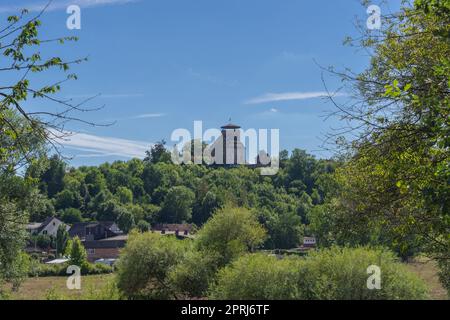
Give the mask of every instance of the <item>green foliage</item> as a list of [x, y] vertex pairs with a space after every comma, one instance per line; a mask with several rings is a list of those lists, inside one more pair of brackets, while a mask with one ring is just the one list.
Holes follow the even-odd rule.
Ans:
[[255, 214], [250, 210], [243, 208], [224, 207], [216, 212], [197, 234], [196, 243], [199, 249], [216, 253], [220, 256], [219, 265], [224, 265], [241, 255], [249, 251], [252, 251], [259, 247], [264, 242], [266, 235], [266, 231], [258, 222]]
[[[217, 299], [309, 299], [357, 300], [364, 299], [370, 300], [372, 299], [391, 300], [428, 299], [426, 287], [423, 282], [398, 262], [392, 253], [382, 249], [358, 248], [354, 249], [333, 247], [331, 249], [315, 252], [305, 258], [294, 257], [281, 259], [261, 254], [246, 255], [219, 271], [216, 284], [211, 287], [210, 298]], [[381, 268], [381, 290], [366, 288], [369, 275], [366, 268], [374, 264]]]
[[197, 298], [205, 296], [209, 286], [215, 277], [218, 267], [219, 257], [217, 253], [204, 251], [190, 250], [185, 255], [181, 261], [173, 268], [171, 270], [168, 276], [171, 284], [178, 296], [185, 297]]
[[122, 186], [120, 186], [117, 188], [116, 195], [120, 203], [125, 204], [132, 203], [133, 201], [133, 194], [131, 190], [126, 187]]
[[57, 231], [56, 241], [56, 247], [57, 253], [56, 251], [57, 256], [61, 256], [62, 255], [66, 252], [66, 248], [69, 240], [69, 235], [65, 225], [60, 225]]
[[195, 194], [189, 189], [183, 186], [175, 186], [168, 190], [163, 202], [162, 207], [160, 220], [172, 223], [181, 223], [187, 221], [191, 219], [192, 206], [195, 198]]
[[[67, 270], [69, 263], [59, 264], [45, 264], [34, 260], [31, 262], [31, 266], [28, 270], [28, 277], [54, 277], [56, 276], [61, 277], [68, 277]], [[82, 270], [82, 275], [88, 275], [109, 274], [113, 272], [112, 267], [104, 264], [92, 264], [88, 263], [90, 264], [85, 264]]]
[[151, 226], [150, 227], [150, 223], [148, 223], [148, 222], [144, 220], [140, 220], [137, 224], [136, 226], [139, 231], [141, 232], [145, 232], [149, 231]]
[[134, 227], [135, 223], [133, 214], [126, 208], [120, 207], [119, 207], [117, 215], [118, 216], [117, 220], [118, 226], [121, 230], [127, 233]]
[[126, 246], [122, 251], [120, 260], [117, 263], [117, 285], [122, 294], [131, 299], [162, 299], [173, 298], [175, 294], [174, 290], [170, 285], [168, 275], [171, 269], [182, 259], [188, 244], [173, 237], [159, 235], [148, 232], [143, 234], [131, 233]]
[[40, 189], [44, 192], [46, 192], [49, 197], [52, 197], [63, 190], [64, 184], [64, 178], [65, 174], [66, 166], [65, 162], [60, 159], [57, 155], [53, 155], [48, 161], [48, 168], [42, 174], [39, 178], [40, 184]]
[[[305, 299], [341, 299], [349, 300], [360, 299], [405, 300], [428, 299], [427, 289], [422, 280], [408, 270], [406, 266], [399, 262], [393, 253], [383, 248], [352, 248], [332, 247], [332, 248], [311, 253], [306, 259], [305, 264], [300, 273], [299, 286], [307, 289], [304, 294]], [[381, 274], [381, 290], [368, 290], [367, 285], [368, 275], [367, 268], [372, 265], [380, 266]]]
[[86, 250], [78, 237], [75, 237], [68, 243], [67, 248], [67, 254], [70, 258], [69, 262], [71, 266], [72, 265], [75, 265], [81, 268], [83, 274], [88, 267], [87, 256]]
[[31, 237], [31, 241], [34, 245], [35, 243], [37, 247], [43, 249], [47, 249], [52, 247], [53, 242], [52, 238], [48, 235], [44, 234], [40, 234]]
[[358, 75], [346, 72], [339, 74], [358, 98], [352, 108], [342, 108], [344, 118], [356, 125], [357, 140], [343, 144], [348, 151], [345, 165], [337, 170], [336, 179], [339, 187], [332, 202], [328, 221], [332, 221], [333, 238], [339, 243], [357, 244], [377, 243], [387, 245], [405, 259], [421, 252], [440, 262], [444, 279], [450, 277], [445, 261], [449, 261], [450, 245], [449, 231], [450, 227], [450, 172], [449, 168], [450, 158], [450, 97], [449, 93], [450, 81], [450, 26], [449, 1], [445, 0], [417, 1], [412, 6], [405, 3], [398, 13], [383, 20], [383, 27], [375, 37], [369, 31], [357, 43], [373, 54], [368, 68]]
[[146, 151], [146, 156], [144, 159], [145, 162], [152, 163], [154, 164], [160, 162], [167, 162], [165, 163], [171, 162], [171, 156], [169, 152], [165, 149], [165, 144], [167, 143], [163, 140], [159, 142], [158, 142], [153, 146], [152, 146], [150, 151]]
[[73, 224], [78, 222], [82, 222], [83, 218], [80, 210], [75, 208], [67, 208], [62, 212], [61, 219], [64, 222], [68, 224]]
[[213, 299], [228, 300], [240, 300], [244, 299], [253, 300], [258, 300], [267, 299], [274, 300], [301, 299], [301, 293], [296, 282], [301, 264], [301, 260], [289, 258], [279, 260], [273, 256], [269, 256], [262, 254], [252, 254], [243, 256], [218, 272], [217, 278], [217, 282], [210, 287], [209, 298]]

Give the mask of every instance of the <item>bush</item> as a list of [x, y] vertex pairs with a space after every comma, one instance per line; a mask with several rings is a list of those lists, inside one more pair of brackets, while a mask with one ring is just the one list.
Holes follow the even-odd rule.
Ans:
[[[33, 261], [28, 272], [28, 276], [33, 277], [67, 276], [67, 269], [70, 264], [69, 263], [59, 264], [43, 264], [36, 261]], [[107, 265], [101, 264], [85, 264], [81, 271], [83, 275], [90, 275], [105, 274], [112, 273], [113, 271], [112, 267]]]
[[[405, 265], [401, 264], [392, 252], [382, 248], [369, 248], [365, 247], [355, 248], [345, 248], [333, 247], [329, 249], [311, 253], [306, 259], [305, 264], [300, 273], [299, 286], [303, 288], [304, 298], [309, 299], [361, 299], [365, 300], [372, 299], [400, 300], [421, 299], [427, 298], [427, 289], [423, 281], [407, 269]], [[371, 264], [380, 267], [381, 273], [381, 290], [367, 290], [367, 280], [369, 276], [367, 269]]]
[[185, 257], [173, 268], [169, 274], [169, 279], [172, 286], [182, 297], [202, 297], [206, 294], [209, 284], [215, 277], [218, 267], [219, 256], [215, 253], [192, 250], [186, 253]]
[[[383, 249], [358, 248], [354, 249], [333, 247], [333, 248], [315, 252], [304, 258], [292, 257], [279, 260], [273, 257], [260, 254], [244, 256], [229, 266], [219, 271], [217, 282], [211, 287], [209, 296], [214, 299], [305, 299], [309, 300], [320, 299], [354, 300], [383, 299], [424, 299], [428, 297], [425, 284], [398, 261], [392, 253]], [[367, 281], [370, 275], [366, 269], [371, 265], [378, 265], [381, 270], [381, 290], [367, 289]]]
[[301, 265], [303, 261], [298, 258], [289, 258], [278, 260], [276, 257], [258, 253], [243, 256], [228, 266], [220, 270], [217, 277], [217, 282], [211, 286], [209, 297], [212, 299], [231, 300], [239, 300], [243, 299], [254, 300], [270, 300], [293, 299], [301, 299], [301, 294], [297, 285], [296, 280]]
[[248, 209], [242, 208], [234, 208], [226, 207], [217, 211], [204, 225], [197, 235], [196, 242], [198, 248], [205, 251], [216, 252], [220, 257], [219, 265], [223, 266], [246, 252], [254, 250], [264, 242], [266, 235], [266, 231], [259, 223], [254, 213]]
[[170, 286], [167, 276], [171, 268], [175, 266], [183, 257], [186, 251], [188, 245], [186, 241], [177, 240], [175, 237], [163, 236], [149, 232], [140, 234], [135, 232], [132, 232], [117, 264], [117, 285], [120, 291], [127, 297], [131, 299], [166, 299], [174, 297], [174, 290]]

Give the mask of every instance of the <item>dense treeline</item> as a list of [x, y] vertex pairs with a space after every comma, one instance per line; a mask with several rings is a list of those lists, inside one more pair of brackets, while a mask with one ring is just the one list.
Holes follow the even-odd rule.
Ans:
[[[58, 156], [42, 159], [28, 169], [26, 176], [36, 181], [42, 197], [41, 205], [30, 212], [30, 221], [41, 221], [48, 216], [56, 216], [68, 224], [93, 220], [117, 222], [120, 228], [126, 232], [136, 227], [142, 230], [155, 223], [193, 223], [200, 226], [206, 222], [217, 209], [227, 205], [250, 208], [256, 212], [260, 222], [270, 231], [265, 247], [270, 248], [291, 248], [299, 244], [309, 222], [309, 215], [314, 206], [323, 203], [331, 186], [331, 176], [338, 163], [331, 160], [318, 160], [304, 151], [296, 149], [289, 156], [287, 151], [282, 152], [280, 172], [273, 177], [261, 176], [258, 169], [243, 166], [232, 168], [213, 168], [201, 165], [176, 165], [171, 162], [167, 152], [160, 143], [148, 152], [149, 156], [142, 160], [136, 158], [126, 162], [118, 161], [111, 164], [106, 163], [96, 167], [69, 168]], [[35, 169], [44, 166], [45, 170]]]

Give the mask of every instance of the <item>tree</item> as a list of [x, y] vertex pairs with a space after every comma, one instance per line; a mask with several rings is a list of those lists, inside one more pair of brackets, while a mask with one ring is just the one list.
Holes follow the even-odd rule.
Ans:
[[[75, 74], [68, 74], [63, 78], [50, 83], [44, 83], [41, 79], [36, 81], [32, 74], [36, 75], [53, 69], [69, 70], [71, 65], [81, 63], [83, 59], [68, 61], [56, 56], [50, 57], [45, 57], [38, 48], [42, 44], [62, 43], [75, 40], [75, 37], [69, 37], [53, 39], [43, 39], [39, 37], [38, 30], [41, 25], [40, 18], [49, 4], [44, 9], [33, 17], [28, 18], [28, 10], [23, 10], [20, 15], [9, 16], [5, 25], [0, 28], [0, 54], [2, 58], [2, 65], [0, 71], [4, 80], [0, 88], [0, 185], [2, 189], [10, 187], [6, 185], [18, 169], [25, 169], [45, 154], [45, 141], [57, 151], [54, 141], [68, 135], [64, 128], [67, 122], [71, 120], [89, 123], [76, 117], [75, 112], [82, 112], [96, 109], [84, 107], [85, 101], [71, 103], [67, 100], [58, 98], [53, 95], [61, 89], [62, 83], [76, 78]], [[30, 197], [33, 184], [33, 177], [27, 176], [24, 180], [27, 187], [20, 197], [14, 197], [0, 191], [0, 282], [4, 280], [13, 280], [17, 275], [13, 270], [25, 241], [25, 232], [22, 227], [27, 221], [29, 214], [29, 205], [24, 202], [36, 202]], [[44, 107], [40, 109], [34, 108], [24, 108], [23, 103], [31, 98], [38, 100], [45, 99]], [[51, 195], [56, 190], [51, 190]], [[61, 108], [56, 109], [55, 105]]]
[[132, 203], [133, 201], [133, 195], [132, 191], [125, 187], [121, 186], [117, 188], [116, 195], [120, 203], [125, 204]]
[[64, 222], [68, 224], [71, 224], [81, 222], [83, 221], [82, 215], [80, 210], [75, 208], [68, 208], [62, 212], [61, 219]]
[[196, 244], [199, 249], [214, 252], [220, 256], [219, 265], [223, 266], [246, 252], [254, 250], [264, 242], [266, 234], [265, 230], [258, 222], [255, 214], [250, 210], [243, 208], [224, 207], [216, 212], [204, 225], [197, 235]]
[[4, 170], [0, 170], [0, 285], [5, 281], [18, 285], [23, 276], [14, 271], [20, 270], [17, 265], [20, 264], [21, 252], [25, 246], [28, 235], [24, 227], [28, 222], [29, 213], [43, 206], [43, 202], [36, 189], [32, 179], [28, 177], [20, 177], [14, 174], [13, 170], [8, 169]]
[[[340, 116], [352, 125], [330, 135], [333, 141], [345, 132], [353, 131], [357, 135], [357, 139], [347, 144], [344, 139], [338, 139], [349, 152], [345, 155], [348, 161], [343, 168], [339, 169], [337, 175], [340, 186], [335, 209], [343, 220], [352, 221], [350, 225], [342, 225], [338, 231], [363, 238], [367, 229], [378, 229], [380, 238], [387, 238], [394, 248], [403, 254], [420, 250], [438, 261], [443, 273], [442, 278], [449, 278], [450, 239], [448, 235], [450, 228], [450, 190], [448, 182], [450, 178], [449, 164], [450, 102], [449, 88], [450, 62], [450, 44], [448, 40], [450, 25], [448, 1], [415, 1], [413, 5], [404, 4], [399, 13], [383, 17], [382, 29], [375, 34], [365, 30], [359, 40], [350, 43], [364, 47], [372, 55], [369, 68], [360, 74], [332, 71], [341, 77], [349, 90], [354, 90], [354, 99], [344, 105], [338, 104], [330, 93], [330, 99], [336, 106]], [[419, 248], [411, 248], [411, 244], [419, 244]]]
[[17, 205], [12, 202], [4, 202], [0, 198], [0, 276], [0, 284], [4, 281], [14, 281], [15, 279], [10, 272], [17, 264], [18, 256], [25, 244], [26, 233], [23, 227], [27, 220], [27, 215], [18, 208]]
[[87, 259], [87, 254], [85, 249], [80, 239], [76, 236], [70, 241], [69, 242], [66, 249], [67, 250], [67, 254], [70, 258], [69, 262], [71, 265], [75, 265], [79, 267], [83, 270], [87, 267], [88, 264]]
[[286, 213], [275, 214], [271, 215], [267, 224], [269, 236], [268, 243], [269, 241], [269, 247], [275, 249], [288, 249], [296, 247], [300, 245], [303, 233], [303, 230], [300, 217], [294, 212], [284, 212]]
[[167, 277], [170, 269], [180, 261], [185, 253], [187, 244], [173, 237], [162, 236], [154, 233], [131, 233], [126, 246], [122, 252], [121, 257], [117, 263], [117, 285], [119, 289], [124, 295], [130, 299], [162, 299], [175, 298], [175, 290], [170, 286], [170, 282]]
[[48, 168], [42, 174], [40, 178], [40, 183], [41, 181], [40, 187], [42, 191], [46, 193], [50, 197], [52, 197], [63, 190], [64, 186], [64, 179], [66, 168], [65, 162], [60, 159], [58, 155], [53, 155], [48, 161]]
[[147, 232], [149, 231], [151, 226], [150, 227], [150, 223], [148, 223], [148, 222], [144, 220], [140, 220], [137, 224], [137, 229], [141, 232]]
[[201, 225], [207, 221], [212, 215], [216, 209], [220, 208], [223, 204], [223, 200], [218, 197], [214, 191], [208, 191], [202, 200], [200, 205], [194, 213], [192, 219], [197, 225]]
[[118, 226], [123, 232], [127, 233], [134, 227], [135, 223], [134, 217], [132, 213], [126, 208], [122, 207], [119, 207], [115, 210], [117, 210], [117, 216], [118, 216], [117, 220]]
[[[32, 135], [39, 140], [48, 142], [57, 151], [54, 141], [69, 134], [63, 129], [67, 121], [76, 121], [96, 125], [76, 117], [76, 113], [95, 110], [100, 108], [83, 106], [92, 98], [79, 102], [75, 102], [53, 96], [60, 91], [63, 83], [77, 79], [76, 74], [67, 74], [61, 79], [48, 83], [37, 81], [31, 75], [36, 75], [47, 71], [60, 70], [66, 73], [72, 65], [81, 63], [87, 59], [78, 59], [67, 61], [57, 56], [47, 57], [37, 48], [44, 43], [48, 45], [57, 44], [79, 40], [75, 37], [66, 37], [51, 39], [39, 38], [40, 19], [52, 1], [49, 1], [45, 8], [32, 17], [28, 16], [28, 10], [24, 10], [18, 15], [8, 16], [6, 24], [0, 30], [0, 37], [2, 41], [0, 52], [4, 61], [0, 72], [5, 75], [5, 79], [11, 79], [9, 84], [6, 80], [0, 88], [0, 127], [6, 139], [11, 140], [13, 149], [0, 147], [0, 158], [8, 157], [12, 161], [12, 156], [5, 156], [11, 152], [15, 155], [21, 155], [15, 159], [25, 164], [31, 163], [32, 158], [27, 156], [30, 152], [29, 146], [23, 143], [32, 131]], [[23, 102], [30, 98], [46, 101], [43, 108], [30, 111], [23, 107]], [[31, 130], [25, 130], [14, 120], [18, 116], [25, 127]]]
[[57, 256], [61, 256], [61, 254], [65, 253], [69, 238], [69, 234], [68, 233], [65, 225], [60, 225], [57, 231], [56, 242], [56, 252]]
[[59, 210], [63, 209], [62, 210], [75, 207], [75, 208], [79, 208], [82, 204], [82, 200], [79, 194], [73, 191], [66, 189], [65, 189], [60, 192], [54, 196], [54, 203], [55, 209]]
[[171, 188], [168, 190], [163, 202], [160, 220], [165, 222], [172, 223], [180, 223], [191, 220], [192, 206], [195, 198], [195, 194], [189, 189], [183, 186], [177, 186]]
[[165, 145], [166, 144], [165, 140], [161, 140], [154, 145], [152, 146], [150, 151], [146, 151], [146, 157], [144, 158], [144, 162], [155, 164], [155, 163], [162, 162], [168, 163], [171, 162], [171, 156], [170, 152], [166, 150]]

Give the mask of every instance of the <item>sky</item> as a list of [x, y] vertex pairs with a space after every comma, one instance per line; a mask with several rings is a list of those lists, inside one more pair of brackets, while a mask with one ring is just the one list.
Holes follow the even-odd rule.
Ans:
[[[65, 83], [58, 97], [78, 101], [100, 94], [88, 105], [105, 107], [99, 111], [77, 114], [80, 118], [100, 124], [113, 123], [113, 125], [94, 127], [76, 122], [69, 122], [64, 129], [75, 134], [62, 142], [61, 152], [70, 158], [73, 165], [91, 165], [143, 156], [153, 143], [165, 138], [169, 147], [175, 143], [169, 140], [174, 129], [183, 128], [193, 131], [193, 121], [202, 121], [204, 129], [217, 128], [231, 121], [247, 129], [280, 129], [280, 149], [304, 149], [320, 158], [333, 156], [321, 147], [323, 136], [341, 124], [339, 119], [326, 117], [335, 108], [323, 97], [326, 93], [320, 66], [348, 67], [358, 73], [368, 66], [367, 54], [342, 44], [346, 36], [358, 35], [354, 25], [356, 17], [367, 19], [366, 8], [357, 0], [99, 0], [55, 0], [42, 17], [42, 36], [47, 39], [62, 36], [78, 36], [80, 41], [63, 45], [43, 45], [41, 53], [50, 56], [61, 56], [69, 60], [89, 56], [88, 61], [70, 70], [78, 75], [78, 81]], [[6, 17], [24, 7], [36, 12], [45, 5], [46, 0], [0, 0], [0, 21], [3, 26]], [[81, 30], [70, 30], [66, 27], [67, 7], [75, 3], [81, 7]], [[32, 78], [35, 84], [51, 83], [64, 76], [60, 73], [52, 71]], [[338, 90], [341, 85], [339, 79], [324, 74], [328, 90]], [[26, 102], [27, 111], [42, 108], [43, 100], [35, 101]], [[340, 91], [339, 102], [348, 99], [346, 92]]]

